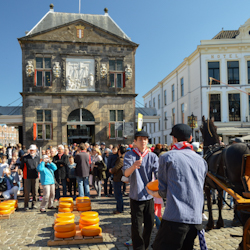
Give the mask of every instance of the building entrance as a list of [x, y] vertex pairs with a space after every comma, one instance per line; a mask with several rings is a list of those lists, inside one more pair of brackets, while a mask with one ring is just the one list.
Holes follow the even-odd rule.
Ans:
[[93, 114], [89, 111], [85, 109], [76, 109], [69, 114], [67, 125], [67, 132], [68, 144], [76, 143], [79, 144], [82, 142], [94, 143], [95, 141], [95, 120]]

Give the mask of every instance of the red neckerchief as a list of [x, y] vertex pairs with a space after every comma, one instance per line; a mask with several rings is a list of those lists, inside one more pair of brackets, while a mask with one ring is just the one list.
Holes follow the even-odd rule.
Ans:
[[142, 155], [138, 148], [134, 148], [132, 151], [136, 153], [138, 156], [143, 158], [144, 157], [149, 153], [147, 148], [143, 153]]
[[186, 141], [181, 141], [183, 142], [178, 142], [171, 147], [171, 151], [173, 149], [181, 150], [183, 149], [190, 148], [192, 150], [193, 150], [193, 146], [189, 143]]
[[61, 158], [63, 154], [58, 154], [59, 159], [61, 159]]

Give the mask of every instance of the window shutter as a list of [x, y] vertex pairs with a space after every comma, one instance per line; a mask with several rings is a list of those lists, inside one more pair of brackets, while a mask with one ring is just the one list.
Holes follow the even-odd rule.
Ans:
[[37, 83], [37, 70], [35, 68], [34, 77], [34, 84], [36, 87]]
[[125, 88], [125, 72], [123, 72], [123, 88]]
[[35, 141], [37, 138], [37, 124], [35, 123], [33, 123], [33, 140]]

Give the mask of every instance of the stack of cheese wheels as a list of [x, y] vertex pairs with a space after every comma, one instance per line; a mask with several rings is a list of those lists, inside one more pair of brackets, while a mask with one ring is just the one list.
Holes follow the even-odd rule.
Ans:
[[62, 214], [57, 214], [56, 218], [54, 222], [55, 237], [60, 238], [67, 238], [74, 237], [76, 233], [76, 230], [74, 221], [75, 215], [71, 213], [60, 213]]
[[85, 212], [81, 213], [79, 223], [79, 227], [83, 236], [97, 236], [102, 233], [102, 229], [99, 226], [99, 216], [97, 212], [93, 211], [87, 211], [89, 212]]
[[78, 211], [90, 211], [91, 209], [91, 202], [89, 198], [90, 197], [77, 197], [76, 200], [76, 206]]
[[17, 209], [18, 207], [18, 200], [10, 199], [12, 200], [6, 200], [1, 203], [7, 204], [11, 204], [12, 208]]
[[73, 198], [71, 197], [61, 197], [59, 200], [59, 206], [58, 211], [61, 212], [72, 212], [74, 207]]
[[0, 215], [10, 214], [13, 210], [15, 210], [16, 201], [15, 203], [15, 201], [11, 202], [13, 201], [10, 202], [4, 201], [1, 203], [0, 204]]

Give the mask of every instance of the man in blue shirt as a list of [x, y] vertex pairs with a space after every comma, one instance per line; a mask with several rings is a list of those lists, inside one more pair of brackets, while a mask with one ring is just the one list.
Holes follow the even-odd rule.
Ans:
[[159, 162], [159, 191], [153, 192], [147, 189], [148, 193], [155, 197], [161, 197], [166, 198], [166, 207], [163, 215], [161, 224], [153, 245], [153, 249], [158, 250], [192, 250], [193, 248], [194, 241], [197, 235], [197, 230], [202, 230], [202, 211], [204, 200], [203, 190], [207, 169], [207, 164], [205, 160], [193, 151], [193, 147], [189, 143], [192, 139], [192, 130], [187, 124], [177, 124], [172, 128], [173, 144], [172, 150], [167, 152], [160, 157]]
[[[158, 167], [158, 157], [153, 153], [148, 151], [147, 147], [148, 141], [148, 133], [144, 131], [140, 131], [135, 133], [134, 145], [137, 147], [132, 150], [126, 153], [124, 159], [123, 169], [124, 176], [129, 177], [130, 187], [130, 193], [131, 223], [131, 234], [133, 245], [133, 249], [140, 250], [144, 250], [148, 248], [150, 241], [151, 233], [153, 228], [154, 222], [154, 204], [153, 197], [147, 193], [145, 188], [148, 182], [152, 181], [152, 176], [153, 172], [157, 177]], [[142, 231], [142, 225], [144, 222], [144, 228]]]

